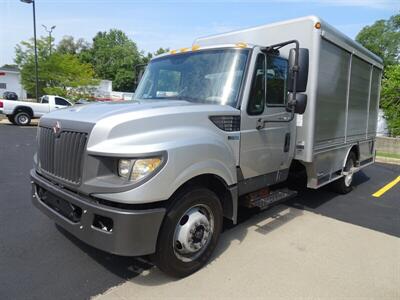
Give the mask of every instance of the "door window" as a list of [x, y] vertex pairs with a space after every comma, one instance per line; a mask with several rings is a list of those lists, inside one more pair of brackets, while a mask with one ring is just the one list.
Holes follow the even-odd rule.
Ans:
[[64, 99], [57, 97], [55, 97], [55, 103], [56, 105], [65, 106], [70, 106], [70, 103]]
[[272, 56], [268, 56], [267, 63], [267, 97], [266, 101], [268, 106], [285, 106], [287, 99], [287, 91], [288, 69], [288, 61], [280, 57]]
[[260, 114], [264, 111], [265, 101], [266, 88], [265, 71], [265, 55], [260, 53], [257, 57], [253, 78], [252, 84], [247, 111], [249, 115], [256, 115]]

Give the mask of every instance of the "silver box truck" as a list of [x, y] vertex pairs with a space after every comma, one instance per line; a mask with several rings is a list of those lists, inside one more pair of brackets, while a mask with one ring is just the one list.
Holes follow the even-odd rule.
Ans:
[[350, 192], [354, 172], [374, 162], [375, 142], [382, 60], [317, 17], [313, 16], [197, 39], [193, 45], [152, 59], [140, 81], [134, 100], [128, 103], [106, 103], [77, 106], [49, 113], [41, 118], [38, 133], [38, 149], [31, 174], [33, 203], [65, 229], [86, 243], [108, 252], [128, 256], [149, 255], [160, 269], [174, 276], [181, 277], [191, 274], [206, 264], [217, 244], [224, 217], [236, 223], [239, 208], [243, 206], [263, 208], [297, 195], [289, 183], [305, 172], [308, 187], [315, 189], [330, 183], [340, 193]]

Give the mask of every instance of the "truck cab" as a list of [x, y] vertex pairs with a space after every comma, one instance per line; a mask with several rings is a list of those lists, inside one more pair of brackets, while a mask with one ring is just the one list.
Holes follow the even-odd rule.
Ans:
[[[188, 276], [206, 264], [218, 242], [224, 218], [236, 223], [239, 210], [242, 206], [262, 209], [295, 196], [297, 192], [289, 187], [288, 177], [304, 170], [309, 188], [318, 188], [331, 182], [340, 193], [350, 192], [354, 172], [374, 162], [374, 120], [379, 98], [379, 83], [382, 65], [380, 60], [324, 23], [325, 38], [320, 30], [322, 21], [314, 16], [196, 40], [195, 45], [153, 58], [146, 69], [132, 101], [80, 105], [48, 113], [41, 118], [38, 131], [38, 150], [34, 158], [34, 167], [31, 171], [33, 204], [72, 234], [90, 245], [111, 253], [127, 256], [148, 255], [161, 270], [176, 277]], [[364, 118], [364, 109], [369, 117], [351, 125], [354, 103], [358, 104], [357, 117]], [[318, 113], [322, 110], [336, 110], [333, 119]], [[351, 73], [346, 67], [356, 63]], [[364, 83], [352, 87], [351, 82]], [[321, 131], [324, 138], [319, 140]]]

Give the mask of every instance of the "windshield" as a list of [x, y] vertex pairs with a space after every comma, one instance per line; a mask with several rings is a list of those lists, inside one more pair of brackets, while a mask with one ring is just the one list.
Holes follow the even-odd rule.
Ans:
[[249, 50], [247, 49], [219, 49], [217, 50], [205, 50], [168, 56], [153, 60], [148, 66], [135, 94], [135, 100], [152, 99], [158, 99], [185, 100], [197, 103], [216, 104], [229, 105], [235, 107], [238, 99], [239, 90], [244, 73]]

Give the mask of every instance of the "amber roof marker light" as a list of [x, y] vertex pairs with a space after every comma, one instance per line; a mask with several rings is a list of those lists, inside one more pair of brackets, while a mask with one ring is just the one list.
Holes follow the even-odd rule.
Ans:
[[314, 26], [316, 29], [321, 29], [321, 23], [320, 22], [316, 22]]

